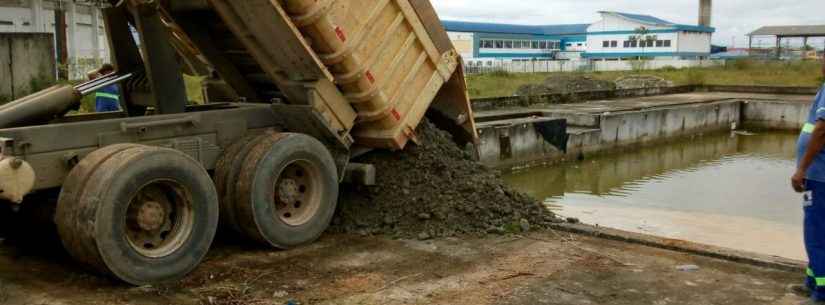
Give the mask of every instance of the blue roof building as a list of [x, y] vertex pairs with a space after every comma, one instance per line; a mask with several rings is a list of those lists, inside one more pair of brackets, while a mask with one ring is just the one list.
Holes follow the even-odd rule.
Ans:
[[522, 25], [485, 23], [454, 21], [442, 21], [458, 50], [466, 58], [525, 59], [556, 59], [558, 54], [565, 52], [583, 52], [586, 40], [586, 30], [590, 24], [550, 25]]
[[692, 59], [707, 58], [710, 54], [710, 39], [715, 30], [711, 27], [675, 23], [649, 15], [607, 11], [601, 11], [602, 20], [589, 24], [531, 25], [502, 24], [455, 21], [442, 21], [458, 50], [465, 59], [537, 60], [576, 59], [612, 60], [646, 58], [669, 59]]

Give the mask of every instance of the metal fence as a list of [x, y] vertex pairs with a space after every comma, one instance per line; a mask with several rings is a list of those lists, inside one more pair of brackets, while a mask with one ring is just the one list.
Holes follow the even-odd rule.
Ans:
[[469, 74], [490, 73], [494, 72], [527, 73], [566, 72], [622, 71], [645, 70], [651, 70], [667, 68], [707, 67], [724, 66], [725, 60], [639, 60], [617, 61], [601, 61], [579, 60], [564, 61], [554, 60], [521, 61], [501, 60], [484, 60], [482, 61], [474, 61], [475, 64], [465, 64], [465, 70]]

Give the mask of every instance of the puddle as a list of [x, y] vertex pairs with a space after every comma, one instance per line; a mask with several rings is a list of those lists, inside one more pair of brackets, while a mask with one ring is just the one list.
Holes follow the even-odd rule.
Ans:
[[725, 247], [802, 260], [806, 259], [802, 239], [801, 197], [789, 189], [789, 178], [795, 167], [796, 134], [782, 133], [736, 134], [710, 135], [681, 142], [640, 149], [633, 152], [602, 156], [580, 162], [526, 170], [505, 175], [505, 180], [514, 187], [538, 198], [544, 198], [547, 205], [561, 215], [578, 218], [587, 223]]

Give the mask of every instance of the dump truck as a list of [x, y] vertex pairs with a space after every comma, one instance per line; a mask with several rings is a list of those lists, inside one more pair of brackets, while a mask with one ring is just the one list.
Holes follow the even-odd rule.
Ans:
[[[0, 203], [20, 208], [35, 194], [56, 194], [57, 204], [53, 219], [63, 245], [74, 259], [100, 273], [137, 286], [178, 280], [198, 266], [210, 247], [219, 225], [250, 241], [277, 249], [288, 249], [314, 242], [328, 227], [336, 208], [340, 182], [370, 184], [375, 178], [371, 165], [350, 163], [354, 157], [374, 149], [400, 150], [416, 140], [416, 128], [426, 115], [451, 132], [456, 140], [467, 144], [477, 140], [461, 62], [435, 12], [428, 0], [124, 0], [104, 2], [103, 16], [115, 72], [81, 84], [56, 86], [0, 106]], [[120, 87], [121, 112], [77, 113], [83, 97], [111, 84]], [[204, 76], [204, 103], [189, 102], [182, 72]]]

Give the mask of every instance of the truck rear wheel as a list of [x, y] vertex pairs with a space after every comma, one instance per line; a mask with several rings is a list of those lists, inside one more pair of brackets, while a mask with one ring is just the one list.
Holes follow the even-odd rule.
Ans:
[[[218, 203], [216, 191], [206, 170], [196, 161], [182, 153], [171, 149], [135, 146], [111, 154], [104, 159], [93, 153], [89, 162], [98, 164], [92, 168], [78, 165], [69, 176], [70, 180], [85, 179], [82, 183], [67, 180], [58, 202], [57, 223], [60, 234], [69, 253], [78, 260], [89, 265], [98, 271], [135, 285], [155, 284], [179, 279], [193, 270], [207, 253], [215, 234], [218, 218]], [[83, 171], [89, 175], [74, 174]]]
[[257, 141], [245, 158], [242, 169], [236, 183], [235, 207], [239, 225], [246, 236], [267, 245], [282, 249], [287, 249], [309, 243], [317, 239], [328, 227], [336, 209], [338, 192], [338, 175], [333, 158], [325, 146], [315, 139], [307, 135], [290, 133], [281, 133]]
[[234, 204], [235, 198], [235, 188], [237, 179], [240, 174], [244, 160], [254, 144], [261, 140], [271, 136], [271, 134], [265, 134], [263, 135], [248, 135], [235, 142], [227, 148], [217, 162], [215, 167], [214, 180], [220, 203], [220, 218], [219, 222], [222, 228], [227, 228], [239, 234], [243, 233], [236, 217]]

